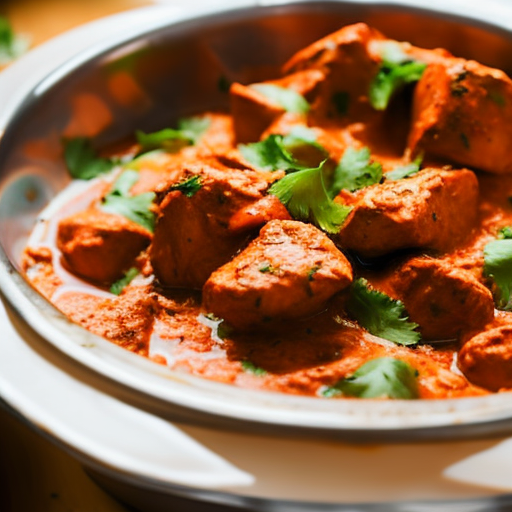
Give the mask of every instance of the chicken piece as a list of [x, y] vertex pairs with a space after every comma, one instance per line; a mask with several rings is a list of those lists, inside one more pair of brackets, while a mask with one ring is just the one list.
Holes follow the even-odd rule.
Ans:
[[122, 216], [108, 213], [96, 208], [92, 207], [86, 210], [70, 216], [60, 221], [57, 234], [57, 247], [61, 251], [63, 259], [66, 265], [74, 274], [99, 284], [108, 285], [122, 277], [125, 271], [132, 266], [136, 257], [149, 245], [152, 236], [150, 232], [138, 224]]
[[428, 50], [417, 48], [409, 44], [387, 39], [383, 34], [363, 23], [357, 23], [343, 28], [319, 40], [295, 54], [282, 68], [285, 73], [296, 72], [316, 68], [324, 73], [325, 78], [318, 86], [317, 100], [312, 109], [327, 117], [348, 114], [351, 118], [364, 119], [376, 112], [368, 105], [368, 96], [370, 85], [378, 72], [384, 56], [390, 49], [393, 54], [401, 53], [411, 59], [427, 63], [440, 61], [452, 55], [444, 49]]
[[388, 285], [390, 295], [402, 301], [409, 315], [410, 320], [419, 324], [422, 338], [426, 340], [435, 340], [458, 339], [463, 332], [481, 329], [494, 318], [494, 304], [491, 292], [468, 271], [456, 267], [450, 259], [437, 259], [426, 257], [413, 257], [393, 271]]
[[248, 230], [255, 229], [263, 225], [267, 222], [274, 219], [291, 220], [291, 218], [288, 211], [281, 201], [274, 195], [267, 195], [261, 199], [239, 210], [230, 218], [228, 227], [232, 233], [247, 232]]
[[150, 258], [156, 277], [163, 286], [174, 287], [201, 288], [206, 280], [215, 269], [229, 261], [234, 254], [246, 244], [248, 234], [252, 229], [257, 228], [271, 216], [270, 212], [274, 211], [277, 217], [282, 216], [289, 217], [288, 212], [282, 208], [267, 209], [266, 215], [259, 216], [261, 223], [240, 221], [230, 230], [230, 220], [239, 211], [261, 201], [270, 183], [280, 177], [280, 173], [264, 173], [248, 170], [222, 169], [204, 164], [184, 168], [184, 176], [199, 176], [201, 185], [199, 190], [190, 197], [177, 190], [172, 190], [166, 194], [159, 206], [159, 211], [153, 241], [150, 250]]
[[424, 170], [409, 178], [371, 186], [350, 195], [347, 199], [354, 207], [337, 237], [337, 242], [340, 246], [354, 251], [365, 257], [377, 257], [400, 249], [411, 248], [428, 248], [444, 252], [460, 243], [470, 232], [476, 220], [478, 203], [478, 182], [474, 173], [468, 170], [440, 170], [431, 168]]
[[249, 246], [231, 261], [214, 272], [203, 287], [203, 305], [206, 310], [221, 318], [234, 327], [242, 330], [274, 320], [298, 318], [317, 313], [331, 296], [349, 286], [352, 281], [352, 270], [350, 264], [345, 257], [334, 245], [326, 235], [313, 226], [295, 221], [284, 221], [274, 220], [265, 225], [261, 230], [258, 238], [252, 241]]
[[274, 120], [286, 112], [286, 108], [256, 89], [258, 85], [273, 85], [294, 91], [308, 99], [312, 97], [317, 85], [324, 77], [320, 71], [314, 70], [309, 70], [293, 74], [280, 79], [247, 86], [237, 83], [232, 84], [230, 90], [230, 101], [233, 124], [236, 140], [240, 143], [253, 142], [259, 140], [261, 135]]
[[450, 65], [435, 64], [428, 67], [415, 89], [413, 106], [412, 127], [409, 136], [408, 146], [413, 155], [424, 151], [428, 155], [447, 158], [454, 162], [498, 174], [512, 172], [512, 155], [509, 150], [509, 142], [512, 137], [512, 81], [502, 71], [484, 66], [474, 61], [467, 61], [460, 59], [453, 59]]
[[492, 391], [497, 391], [504, 388], [512, 389], [512, 324], [497, 326], [493, 326], [489, 329], [475, 335], [464, 344], [458, 355], [458, 366], [469, 381]]

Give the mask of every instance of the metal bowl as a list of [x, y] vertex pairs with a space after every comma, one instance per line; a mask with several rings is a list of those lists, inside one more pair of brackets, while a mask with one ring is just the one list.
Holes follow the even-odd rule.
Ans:
[[[197, 422], [207, 425], [263, 432], [329, 436], [346, 439], [391, 441], [409, 439], [472, 437], [504, 433], [512, 431], [512, 400], [509, 392], [478, 398], [418, 401], [326, 400], [246, 390], [175, 372], [135, 355], [93, 335], [69, 321], [31, 287], [20, 274], [19, 256], [39, 212], [70, 181], [56, 147], [62, 134], [82, 129], [82, 135], [94, 135], [97, 146], [114, 142], [138, 130], [153, 130], [191, 112], [227, 106], [227, 95], [217, 86], [220, 79], [247, 81], [251, 69], [265, 70], [270, 76], [293, 52], [346, 24], [363, 20], [391, 37], [425, 47], [444, 47], [458, 55], [512, 72], [512, 35], [498, 11], [469, 11], [462, 3], [436, 9], [437, 2], [342, 1], [248, 2], [237, 8], [210, 8], [191, 14], [179, 12], [97, 45], [67, 61], [23, 95], [4, 120], [5, 129], [0, 145], [0, 286], [4, 296], [25, 322], [51, 345], [121, 391], [129, 402], [165, 417]], [[124, 101], [111, 95], [113, 83], [121, 77], [127, 78], [144, 93], [139, 102]], [[97, 104], [85, 124], [75, 117], [77, 104], [87, 98]]]

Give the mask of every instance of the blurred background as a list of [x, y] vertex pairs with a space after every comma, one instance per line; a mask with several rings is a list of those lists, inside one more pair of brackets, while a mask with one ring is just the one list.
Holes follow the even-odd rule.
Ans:
[[0, 0], [0, 14], [9, 20], [15, 33], [28, 37], [32, 46], [37, 45], [52, 37], [86, 22], [108, 15], [134, 8], [161, 2], [149, 0]]

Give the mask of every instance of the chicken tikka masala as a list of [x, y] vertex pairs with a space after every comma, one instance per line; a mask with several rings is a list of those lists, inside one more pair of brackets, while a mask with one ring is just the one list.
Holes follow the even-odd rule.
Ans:
[[251, 84], [229, 83], [230, 112], [204, 112], [152, 133], [137, 132], [135, 141], [119, 151], [96, 152], [88, 138], [67, 139], [63, 155], [74, 182], [41, 217], [25, 250], [23, 264], [28, 280], [71, 320], [121, 346], [173, 369], [242, 387], [321, 397], [398, 398], [449, 398], [481, 395], [512, 389], [512, 151], [512, 81], [504, 72], [454, 56], [444, 49], [425, 49], [391, 39], [362, 23], [344, 27], [291, 56], [276, 79]]

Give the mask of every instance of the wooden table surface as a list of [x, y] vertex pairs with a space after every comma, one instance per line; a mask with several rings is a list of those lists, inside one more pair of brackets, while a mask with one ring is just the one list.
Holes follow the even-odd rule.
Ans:
[[[0, 407], [0, 512], [127, 512], [126, 508], [119, 504], [90, 480], [79, 463], [68, 454], [40, 435]], [[21, 33], [30, 39], [32, 48], [68, 30], [101, 17], [154, 3], [149, 0], [12, 0], [0, 1], [0, 14], [8, 17], [17, 33]]]

